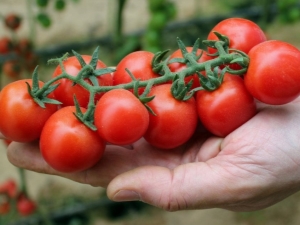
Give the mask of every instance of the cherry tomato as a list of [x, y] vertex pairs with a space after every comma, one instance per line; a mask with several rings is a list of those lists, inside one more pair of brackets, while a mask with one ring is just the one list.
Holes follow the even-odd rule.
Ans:
[[255, 47], [249, 52], [250, 62], [245, 78], [245, 84], [250, 93], [258, 100], [268, 104], [277, 105], [288, 103], [300, 95], [300, 69], [299, 65], [300, 59], [300, 51], [291, 44], [280, 41], [271, 40], [260, 44]]
[[157, 115], [150, 114], [149, 126], [146, 133], [144, 137], [150, 144], [156, 147], [163, 149], [171, 149], [179, 146], [183, 144], [190, 139], [195, 131], [198, 121], [197, 111], [196, 107], [196, 103], [194, 97], [193, 97], [186, 101], [180, 101], [174, 98], [171, 93], [171, 84], [163, 84], [154, 87], [150, 90], [149, 96], [155, 96], [155, 98], [147, 104], [153, 111]]
[[16, 51], [18, 54], [25, 55], [31, 52], [33, 48], [33, 43], [29, 40], [27, 38], [24, 38], [20, 39], [16, 44], [16, 48], [15, 46]]
[[[26, 82], [32, 87], [32, 79], [23, 79], [10, 83], [4, 87], [0, 93], [0, 119], [0, 132], [8, 139], [13, 141], [22, 142], [29, 142], [38, 139], [45, 123], [48, 118], [57, 110], [57, 106], [52, 104], [45, 104], [45, 108], [40, 107], [32, 98], [28, 92]], [[39, 84], [41, 87], [44, 83], [40, 80]], [[53, 94], [49, 94], [48, 98], [53, 98]]]
[[9, 14], [4, 18], [6, 27], [14, 31], [18, 29], [20, 27], [21, 23], [21, 17], [15, 14]]
[[[230, 42], [229, 47], [235, 49], [242, 51], [247, 54], [250, 50], [252, 48], [256, 45], [267, 40], [266, 36], [262, 29], [255, 23], [249, 20], [241, 18], [229, 18], [220, 22], [210, 31], [208, 35], [207, 40], [218, 40], [217, 36], [213, 32], [215, 31], [227, 36]], [[217, 49], [208, 48], [208, 53], [215, 53]]]
[[3, 183], [0, 186], [0, 194], [6, 194], [11, 198], [13, 198], [17, 196], [17, 191], [18, 193], [17, 186], [16, 182], [12, 179], [9, 179], [7, 180]]
[[4, 215], [8, 213], [9, 213], [10, 209], [10, 205], [8, 201], [4, 201], [6, 202], [0, 202], [0, 215]]
[[24, 216], [28, 216], [34, 213], [37, 207], [35, 202], [24, 195], [22, 195], [18, 198], [17, 203], [17, 209], [20, 215]]
[[3, 65], [3, 73], [9, 77], [15, 79], [17, 79], [20, 75], [22, 72], [22, 66], [20, 62], [19, 61], [15, 61], [9, 60], [10, 61], [5, 61]]
[[233, 131], [247, 121], [253, 117], [256, 113], [256, 105], [254, 99], [247, 90], [243, 82], [242, 78], [237, 76], [226, 73], [223, 82], [219, 88], [213, 91], [209, 91], [203, 90], [197, 92], [196, 97], [197, 106], [197, 110], [200, 120], [204, 126], [209, 131], [213, 134], [217, 136], [224, 137]]
[[[62, 106], [70, 106], [74, 105], [74, 94], [80, 106], [86, 108], [88, 104], [89, 100], [89, 92], [85, 89], [79, 85], [73, 85], [73, 82], [67, 79], [60, 79], [57, 83], [61, 84], [54, 91], [54, 96], [58, 101], [62, 102]], [[77, 76], [79, 72], [82, 68], [78, 60], [74, 55], [63, 62], [64, 67], [67, 73], [72, 76]], [[109, 73], [97, 77], [98, 82], [100, 86], [110, 86], [113, 84], [112, 75]], [[60, 66], [57, 66], [52, 76], [53, 78], [58, 76], [62, 74], [62, 70]], [[106, 65], [102, 61], [98, 60], [96, 69], [106, 68]], [[91, 61], [92, 57], [88, 55], [82, 55], [82, 57], [87, 64]], [[95, 96], [95, 101], [98, 101], [103, 94], [100, 93]], [[86, 79], [86, 82], [91, 83], [90, 81]]]
[[[75, 112], [75, 106], [69, 106], [60, 109], [49, 118], [44, 126], [40, 139], [40, 147], [42, 155], [47, 163], [53, 168], [58, 171], [68, 173], [83, 171], [91, 167], [99, 161], [105, 149], [105, 143], [101, 137], [94, 131], [93, 131], [77, 119], [73, 113]], [[83, 113], [87, 109], [81, 108]]]
[[1, 39], [0, 37], [0, 54], [6, 54], [10, 52], [12, 50], [13, 46], [11, 39], [10, 39], [6, 37], [2, 37]]
[[[172, 73], [173, 72], [178, 72], [188, 67], [187, 66], [187, 65], [183, 63], [175, 62], [173, 63], [171, 63], [168, 65]], [[193, 82], [192, 89], [200, 86], [200, 82], [197, 74], [195, 74], [185, 78], [185, 83], [187, 83], [191, 80], [193, 80]], [[197, 61], [200, 63], [210, 60], [212, 57], [207, 55], [207, 54], [208, 53], [202, 50], [200, 48], [197, 52], [197, 55], [200, 55], [202, 51], [203, 51], [203, 52], [201, 58]], [[179, 49], [177, 50], [171, 54], [170, 59], [170, 60], [174, 58], [184, 58], [180, 49]], [[190, 52], [191, 52], [193, 48], [191, 47], [186, 47], [187, 51]], [[205, 74], [205, 71], [201, 71], [202, 74]]]
[[[126, 71], [125, 69], [128, 69], [133, 75], [136, 79], [140, 79], [142, 81], [147, 80], [158, 77], [159, 75], [153, 72], [151, 63], [154, 55], [153, 53], [146, 51], [138, 51], [130, 53], [126, 56], [120, 61], [116, 67], [116, 70], [113, 75], [113, 84], [116, 85], [130, 83], [132, 80], [130, 76]], [[141, 94], [143, 92], [144, 88], [139, 88], [139, 93]]]
[[114, 89], [104, 94], [97, 104], [95, 111], [95, 125], [97, 128], [99, 135], [109, 142], [113, 144], [122, 145], [130, 144], [136, 141], [142, 137], [145, 133], [148, 127], [149, 123], [149, 114], [147, 109], [133, 93], [127, 90], [123, 89]]

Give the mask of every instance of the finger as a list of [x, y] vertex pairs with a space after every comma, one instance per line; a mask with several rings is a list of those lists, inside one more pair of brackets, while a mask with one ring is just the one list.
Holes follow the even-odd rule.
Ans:
[[62, 173], [50, 167], [41, 155], [38, 144], [37, 142], [29, 143], [22, 143], [13, 142], [8, 146], [7, 153], [8, 161], [17, 167], [33, 171], [39, 173], [47, 174], [52, 175], [56, 175], [70, 179], [78, 182], [85, 183], [85, 172], [75, 173]]
[[197, 161], [202, 162], [208, 161], [210, 159], [216, 157], [219, 153], [220, 152], [223, 139], [224, 138], [214, 137], [210, 137], [203, 143], [198, 154]]
[[135, 159], [136, 158], [132, 157], [133, 152], [127, 148], [116, 146], [111, 145], [107, 146], [105, 153], [97, 164], [91, 168], [87, 170], [75, 173], [64, 173], [57, 171], [48, 165], [42, 156], [40, 152], [38, 142], [30, 143], [21, 143], [14, 142], [8, 147], [7, 154], [8, 159], [14, 166], [40, 173], [48, 174], [52, 175], [56, 175], [70, 179], [80, 183], [89, 184], [93, 186], [97, 186], [106, 187], [111, 180], [117, 175], [126, 171], [130, 170], [136, 166]]
[[107, 194], [109, 198], [115, 201], [126, 201], [139, 200], [163, 209], [170, 211], [189, 209], [200, 209], [220, 207], [232, 200], [238, 200], [235, 196], [243, 197], [241, 185], [237, 182], [228, 179], [223, 175], [222, 168], [218, 166], [214, 167], [207, 163], [201, 162], [196, 163], [191, 163], [182, 165], [173, 170], [164, 167], [150, 166], [140, 167], [120, 175], [111, 181], [107, 189]]

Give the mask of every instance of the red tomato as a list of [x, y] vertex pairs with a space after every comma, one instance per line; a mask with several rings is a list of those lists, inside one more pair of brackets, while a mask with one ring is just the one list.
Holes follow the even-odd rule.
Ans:
[[0, 37], [0, 54], [5, 54], [9, 53], [12, 49], [13, 45], [11, 40], [10, 39], [6, 37], [2, 37], [1, 39]]
[[[126, 56], [120, 61], [116, 67], [116, 70], [113, 75], [113, 84], [116, 85], [130, 83], [132, 80], [130, 76], [126, 71], [125, 69], [127, 69], [133, 74], [136, 79], [140, 79], [142, 81], [147, 80], [158, 77], [160, 76], [152, 71], [152, 60], [154, 56], [154, 54], [150, 52], [146, 51], [137, 51], [131, 53]], [[139, 88], [139, 93], [141, 94], [143, 92], [144, 88]]]
[[149, 124], [149, 114], [147, 109], [133, 93], [127, 90], [123, 89], [114, 89], [104, 94], [97, 104], [95, 111], [95, 119], [94, 119], [99, 135], [109, 142], [114, 144], [121, 145], [131, 144], [139, 139], [143, 136], [147, 129]]
[[[88, 104], [89, 100], [89, 92], [85, 89], [79, 85], [73, 85], [73, 82], [67, 79], [60, 79], [57, 83], [61, 84], [54, 91], [54, 96], [58, 101], [62, 102], [62, 106], [71, 106], [75, 104], [73, 99], [75, 94], [80, 106], [86, 108]], [[77, 76], [79, 72], [82, 68], [78, 60], [74, 55], [63, 62], [63, 64], [67, 73], [72, 76]], [[109, 73], [97, 77], [98, 82], [100, 86], [110, 86], [113, 84], [112, 75]], [[53, 78], [59, 76], [62, 72], [61, 67], [57, 66], [52, 76]], [[106, 68], [106, 65], [102, 61], [98, 60], [96, 69]], [[86, 63], [90, 63], [92, 57], [88, 55], [82, 55], [82, 57]], [[98, 101], [103, 94], [100, 93], [95, 96], [95, 101]], [[90, 81], [86, 80], [86, 82], [91, 83]]]
[[3, 73], [9, 77], [12, 78], [17, 79], [20, 75], [22, 71], [22, 66], [19, 61], [5, 61], [3, 65]]
[[[99, 135], [94, 131], [93, 131], [77, 119], [73, 114], [75, 111], [75, 106], [69, 106], [60, 109], [50, 117], [44, 126], [40, 139], [40, 147], [42, 155], [47, 163], [56, 170], [61, 172], [70, 173], [86, 170], [96, 164], [101, 158], [105, 148], [105, 143]], [[81, 108], [83, 113], [87, 109]]]
[[31, 53], [31, 52], [33, 48], [33, 44], [30, 40], [26, 38], [23, 38], [19, 40], [16, 45], [16, 49], [15, 49], [18, 54], [24, 55], [30, 53]]
[[15, 31], [16, 30], [20, 27], [21, 21], [21, 17], [17, 16], [19, 15], [14, 14], [10, 14], [6, 16], [5, 16], [4, 20], [6, 27], [10, 29]]
[[[168, 65], [172, 73], [173, 72], [178, 72], [188, 67], [187, 66], [187, 65], [183, 63], [176, 63], [176, 62]], [[187, 83], [191, 80], [193, 79], [193, 82], [192, 89], [200, 86], [200, 83], [199, 78], [197, 74], [195, 74], [185, 78], [185, 83]], [[197, 51], [197, 55], [200, 55], [202, 51], [204, 52], [203, 53], [201, 57], [198, 61], [200, 63], [210, 60], [212, 57], [207, 55], [207, 51], [206, 53], [205, 51], [200, 49]], [[174, 58], [184, 58], [180, 49], [179, 49], [177, 50], [171, 54], [170, 59], [170, 60]], [[186, 47], [187, 51], [190, 52], [192, 51], [193, 47]], [[205, 74], [205, 71], [201, 71], [202, 74]]]
[[217, 136], [224, 137], [233, 131], [251, 118], [256, 114], [256, 105], [254, 99], [247, 90], [243, 82], [242, 78], [234, 75], [226, 74], [225, 75], [223, 82], [219, 88], [213, 91], [209, 91], [203, 90], [197, 92], [196, 95], [197, 109], [200, 120], [205, 127], [213, 134]]
[[[259, 26], [255, 23], [249, 20], [241, 18], [230, 18], [222, 21], [217, 24], [210, 32], [206, 40], [218, 40], [217, 36], [213, 32], [215, 31], [227, 36], [230, 41], [229, 47], [235, 49], [242, 51], [247, 54], [250, 50], [252, 48], [256, 45], [267, 40], [267, 38], [265, 34]], [[208, 48], [208, 53], [215, 53], [217, 49]]]
[[22, 195], [18, 198], [17, 203], [17, 209], [20, 215], [24, 216], [28, 216], [34, 213], [36, 209], [36, 203], [34, 201], [23, 195]]
[[10, 209], [10, 205], [8, 201], [5, 202], [1, 202], [0, 205], [0, 215], [5, 215], [5, 214], [9, 213]]
[[188, 141], [191, 137], [195, 131], [198, 121], [196, 105], [195, 99], [193, 97], [186, 101], [180, 101], [174, 98], [171, 93], [171, 84], [164, 84], [153, 87], [150, 92], [148, 96], [155, 96], [155, 98], [147, 104], [153, 110], [156, 115], [150, 114], [150, 119], [149, 126], [146, 133], [144, 137], [150, 144], [156, 147], [164, 149], [171, 149], [181, 145]]
[[[28, 92], [26, 82], [32, 87], [32, 79], [23, 79], [10, 83], [3, 88], [0, 94], [0, 119], [0, 132], [8, 139], [13, 141], [22, 142], [29, 142], [38, 139], [45, 123], [50, 116], [57, 110], [57, 106], [52, 104], [45, 104], [45, 108], [40, 107], [32, 98]], [[44, 83], [40, 80], [39, 84], [41, 87]], [[49, 94], [49, 98], [53, 98], [52, 94]]]
[[18, 193], [17, 186], [16, 182], [12, 179], [9, 179], [7, 180], [3, 183], [0, 186], [0, 194], [6, 194], [11, 198], [13, 198], [17, 196], [17, 191]]
[[250, 62], [244, 81], [247, 88], [252, 95], [257, 99], [267, 104], [278, 105], [288, 103], [300, 95], [300, 69], [299, 65], [300, 59], [300, 51], [295, 47], [288, 43], [280, 41], [271, 40], [260, 44], [255, 47], [249, 52]]

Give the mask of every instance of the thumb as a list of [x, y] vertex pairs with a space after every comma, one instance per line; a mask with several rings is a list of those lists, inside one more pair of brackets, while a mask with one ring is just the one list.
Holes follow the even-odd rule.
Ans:
[[[235, 193], [235, 196], [239, 194], [236, 190], [232, 190], [231, 187], [235, 187], [232, 181], [223, 177], [221, 171], [223, 169], [218, 166], [214, 167], [204, 162], [198, 162], [181, 165], [172, 170], [164, 167], [154, 166], [149, 166], [139, 167], [125, 173], [121, 174], [112, 180], [107, 189], [107, 196], [114, 201], [129, 201], [138, 200], [163, 209], [170, 211], [189, 209], [200, 209], [218, 207], [222, 207], [229, 199], [233, 197], [232, 193]], [[228, 186], [228, 182], [233, 185]]]

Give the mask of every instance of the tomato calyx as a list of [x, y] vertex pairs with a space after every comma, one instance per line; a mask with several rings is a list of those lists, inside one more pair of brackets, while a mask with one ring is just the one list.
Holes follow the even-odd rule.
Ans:
[[40, 88], [39, 86], [38, 69], [38, 65], [33, 72], [32, 83], [32, 87], [27, 81], [26, 83], [28, 91], [28, 92], [33, 99], [40, 107], [45, 108], [47, 107], [45, 105], [46, 103], [51, 104], [61, 104], [60, 102], [54, 99], [51, 99], [47, 97], [58, 85], [53, 85], [46, 88], [44, 87]]

